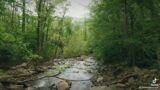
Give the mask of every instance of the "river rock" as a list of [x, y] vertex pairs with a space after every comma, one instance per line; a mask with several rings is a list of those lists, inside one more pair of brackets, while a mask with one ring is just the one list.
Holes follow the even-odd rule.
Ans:
[[77, 57], [77, 60], [82, 61], [85, 59], [82, 57]]
[[57, 90], [69, 90], [70, 89], [70, 85], [67, 81], [63, 80], [62, 80], [58, 82], [56, 86], [57, 86]]
[[131, 85], [135, 83], [135, 79], [132, 77], [128, 79], [128, 83]]
[[26, 67], [27, 65], [27, 63], [23, 63], [19, 66], [22, 67]]
[[89, 90], [112, 90], [112, 89], [106, 86], [98, 86], [96, 87], [97, 86], [93, 87]]
[[103, 81], [103, 77], [99, 77], [97, 80], [97, 82], [102, 82]]
[[78, 70], [74, 70], [73, 73], [79, 73], [79, 71]]
[[41, 69], [45, 71], [49, 68], [46, 66], [42, 66]]
[[47, 69], [55, 69], [51, 66], [48, 66]]
[[54, 84], [53, 83], [50, 87], [49, 86], [50, 90], [57, 90], [57, 86]]
[[34, 88], [30, 87], [29, 87], [24, 90], [34, 90]]
[[126, 84], [119, 83], [115, 85], [115, 86], [119, 88], [124, 88], [128, 86]]
[[88, 73], [93, 73], [93, 70], [89, 70], [91, 69], [87, 70]]
[[9, 85], [8, 89], [11, 90], [23, 90], [24, 88], [23, 87], [25, 86], [21, 85]]

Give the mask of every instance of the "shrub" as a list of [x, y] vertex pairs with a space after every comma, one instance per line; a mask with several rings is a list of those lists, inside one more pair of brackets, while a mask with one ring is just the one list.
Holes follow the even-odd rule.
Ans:
[[24, 61], [25, 61], [26, 57], [28, 57], [30, 54], [32, 52], [27, 49], [27, 44], [23, 42], [22, 41], [21, 39], [17, 38], [16, 38], [12, 35], [8, 33], [3, 33], [3, 35], [1, 35], [0, 40], [0, 61], [1, 65], [6, 65], [4, 64], [9, 65], [11, 65], [20, 63]]

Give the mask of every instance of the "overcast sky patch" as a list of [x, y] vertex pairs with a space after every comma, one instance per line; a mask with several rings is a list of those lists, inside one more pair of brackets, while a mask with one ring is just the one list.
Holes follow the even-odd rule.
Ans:
[[90, 0], [69, 0], [70, 4], [70, 6], [68, 8], [67, 14], [65, 15], [70, 16], [76, 18], [83, 18], [88, 16], [89, 14], [89, 7], [88, 9], [89, 3], [92, 1]]

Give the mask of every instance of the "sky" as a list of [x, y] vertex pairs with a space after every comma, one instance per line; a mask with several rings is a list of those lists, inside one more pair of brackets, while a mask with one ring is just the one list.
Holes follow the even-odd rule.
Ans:
[[[89, 8], [88, 7], [91, 1], [92, 0], [68, 0], [70, 3], [69, 7], [68, 5], [68, 10], [66, 14], [66, 16], [69, 16], [75, 18], [83, 18], [89, 16]], [[32, 13], [34, 15], [36, 15], [35, 10], [35, 4], [33, 0], [26, 0], [28, 3], [27, 7], [30, 7], [28, 8]], [[57, 15], [59, 15], [59, 10], [61, 13], [61, 11], [59, 8], [57, 11]]]
[[66, 14], [68, 16], [70, 16], [74, 18], [83, 18], [88, 16], [89, 14], [89, 10], [88, 6], [91, 1], [92, 0], [69, 0], [70, 4], [70, 7], [69, 5], [68, 10]]

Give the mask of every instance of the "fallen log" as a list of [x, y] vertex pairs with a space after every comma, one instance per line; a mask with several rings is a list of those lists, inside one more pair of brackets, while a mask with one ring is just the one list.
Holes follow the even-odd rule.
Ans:
[[124, 77], [124, 78], [117, 81], [112, 82], [111, 85], [114, 84], [120, 83], [124, 83], [128, 81], [128, 79], [132, 77], [136, 78], [138, 75], [136, 74], [131, 74]]

